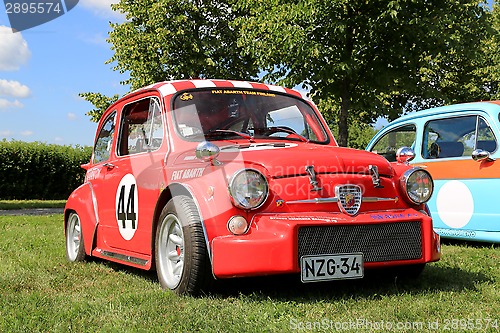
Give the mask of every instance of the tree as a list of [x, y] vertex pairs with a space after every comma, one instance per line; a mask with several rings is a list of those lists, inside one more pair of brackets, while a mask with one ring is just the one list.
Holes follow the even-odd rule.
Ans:
[[476, 73], [479, 78], [481, 78], [481, 82], [483, 89], [489, 93], [491, 99], [500, 99], [500, 4], [495, 2], [492, 6], [492, 13], [490, 17], [490, 22], [492, 29], [492, 34], [489, 40], [488, 40], [482, 44], [484, 62], [482, 67], [477, 68]]
[[[175, 79], [202, 78], [247, 79], [257, 78], [258, 70], [251, 55], [242, 53], [242, 48], [237, 45], [238, 29], [229, 25], [236, 17], [243, 15], [241, 11], [231, 8], [233, 1], [213, 0], [122, 0], [117, 4], [112, 6], [115, 11], [120, 11], [126, 15], [126, 22], [112, 24], [108, 40], [115, 55], [106, 62], [116, 64], [113, 69], [130, 76], [120, 83], [130, 86], [132, 90], [160, 81]], [[106, 108], [106, 102], [112, 103], [117, 98], [104, 96], [98, 93], [86, 93], [80, 95], [97, 107], [87, 114], [95, 121]]]
[[317, 100], [328, 100], [337, 106], [339, 134], [337, 138], [340, 145], [347, 146], [349, 117], [353, 118], [351, 111], [364, 110], [362, 117], [354, 117], [359, 122], [373, 121], [380, 115], [398, 116], [409, 105], [434, 99], [441, 102], [445, 96], [458, 96], [468, 88], [455, 84], [446, 84], [441, 90], [435, 85], [443, 80], [453, 82], [465, 74], [471, 68], [465, 65], [479, 53], [478, 41], [484, 40], [487, 35], [487, 10], [475, 0], [437, 0], [423, 1], [401, 0], [348, 0], [272, 0], [264, 1], [240, 0], [237, 8], [249, 15], [236, 19], [235, 24], [241, 31], [239, 45], [256, 58], [257, 64], [268, 72], [264, 79], [290, 86], [301, 85], [310, 89], [312, 97]]
[[109, 40], [115, 53], [108, 63], [116, 62], [115, 70], [130, 74], [130, 79], [125, 81], [133, 89], [167, 79], [179, 79], [208, 77], [234, 79], [249, 79], [257, 76], [258, 70], [250, 56], [244, 54], [236, 42], [240, 31], [228, 24], [242, 13], [231, 8], [231, 1], [207, 0], [122, 0], [112, 8], [126, 14], [127, 21], [117, 24], [111, 24], [112, 30], [109, 35]]

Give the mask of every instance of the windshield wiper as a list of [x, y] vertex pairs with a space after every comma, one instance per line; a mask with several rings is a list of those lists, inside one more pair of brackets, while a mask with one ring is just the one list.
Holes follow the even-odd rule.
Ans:
[[286, 139], [295, 140], [299, 140], [303, 142], [309, 142], [309, 139], [300, 134], [299, 134], [292, 129], [288, 127], [284, 126], [277, 126], [273, 127], [270, 127], [262, 129], [259, 129], [261, 133], [262, 134], [268, 136], [272, 139], [271, 135], [275, 133], [281, 132], [289, 134], [293, 136], [289, 138], [287, 137], [281, 137], [279, 138]]
[[224, 134], [236, 135], [248, 140], [251, 142], [253, 142], [253, 136], [250, 135], [245, 133], [232, 130], [222, 129], [217, 129], [215, 130], [211, 130], [207, 133], [205, 133], [205, 137], [211, 137], [219, 135]]

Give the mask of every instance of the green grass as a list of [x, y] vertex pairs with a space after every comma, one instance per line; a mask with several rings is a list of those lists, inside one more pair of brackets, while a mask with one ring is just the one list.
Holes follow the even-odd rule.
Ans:
[[495, 318], [500, 326], [500, 247], [484, 244], [448, 243], [443, 245], [443, 257], [440, 262], [429, 265], [419, 279], [406, 281], [367, 274], [366, 279], [329, 283], [300, 284], [295, 276], [227, 280], [219, 284], [211, 294], [200, 297], [179, 297], [168, 291], [161, 290], [155, 272], [146, 272], [98, 260], [75, 264], [66, 262], [62, 215], [43, 216], [0, 216], [0, 332], [240, 332], [333, 332], [336, 326], [343, 332], [499, 332], [486, 320]]
[[22, 209], [43, 208], [64, 208], [65, 204], [66, 204], [66, 200], [0, 200], [0, 210], [15, 210]]

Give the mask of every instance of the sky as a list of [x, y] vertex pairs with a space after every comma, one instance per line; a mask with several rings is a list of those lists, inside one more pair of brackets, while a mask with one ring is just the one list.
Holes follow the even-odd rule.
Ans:
[[120, 84], [127, 76], [112, 70], [113, 65], [104, 63], [114, 55], [110, 44], [106, 42], [110, 29], [110, 22], [123, 22], [124, 18], [111, 10], [110, 4], [119, 0], [81, 0], [74, 8], [58, 18], [43, 24], [14, 34], [11, 28], [3, 1], [0, 4], [0, 140], [36, 141], [50, 144], [92, 146], [97, 125], [85, 113], [92, 109], [93, 105], [79, 97], [78, 93], [89, 92], [99, 92], [109, 96], [116, 94], [122, 95], [129, 91], [129, 87]]

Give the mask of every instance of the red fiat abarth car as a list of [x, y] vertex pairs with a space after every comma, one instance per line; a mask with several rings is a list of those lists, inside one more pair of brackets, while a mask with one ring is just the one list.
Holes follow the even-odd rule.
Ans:
[[87, 169], [84, 183], [71, 194], [65, 208], [65, 230], [68, 261], [82, 261], [89, 255], [147, 270], [156, 269], [161, 286], [182, 294], [198, 293], [214, 279], [286, 273], [299, 273], [303, 282], [363, 278], [365, 269], [396, 267], [418, 275], [427, 263], [440, 259], [440, 243], [425, 205], [433, 190], [433, 181], [426, 170], [407, 166], [401, 153], [398, 163], [391, 163], [374, 153], [338, 147], [335, 140], [314, 104], [296, 90], [258, 83], [218, 80], [184, 80], [158, 83], [130, 93], [109, 107], [99, 122], [91, 161], [81, 167]]

